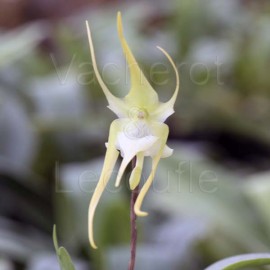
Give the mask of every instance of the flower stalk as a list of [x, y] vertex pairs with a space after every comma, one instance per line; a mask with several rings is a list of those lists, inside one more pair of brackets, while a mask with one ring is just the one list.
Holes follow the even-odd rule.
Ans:
[[[135, 268], [136, 253], [137, 239], [137, 226], [136, 221], [137, 217], [134, 208], [134, 206], [136, 202], [139, 192], [139, 184], [136, 188], [131, 191], [130, 210], [130, 218], [131, 232], [130, 251], [130, 259], [129, 266], [128, 270], [134, 270]], [[132, 170], [135, 168], [136, 164], [136, 159], [135, 157], [132, 161]]]

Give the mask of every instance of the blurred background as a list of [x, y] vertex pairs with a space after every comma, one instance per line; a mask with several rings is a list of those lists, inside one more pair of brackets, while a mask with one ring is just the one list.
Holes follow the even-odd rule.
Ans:
[[142, 207], [150, 213], [149, 217], [138, 220], [139, 238], [136, 269], [151, 270], [177, 269], [186, 270], [200, 270], [217, 260], [228, 256], [250, 252], [268, 252], [270, 247], [270, 56], [270, 1], [234, 0], [107, 1], [103, 0], [87, 1], [1, 0], [0, 5], [0, 270], [59, 270], [52, 241], [52, 226], [56, 223], [60, 242], [68, 249], [78, 270], [126, 270], [129, 258], [129, 191], [125, 182], [116, 190], [112, 183], [102, 197], [95, 219], [95, 235], [99, 248], [96, 252], [89, 247], [87, 232], [87, 215], [88, 205], [102, 167], [109, 126], [115, 115], [106, 108], [107, 102], [95, 78], [92, 68], [84, 20], [90, 20], [97, 60], [104, 79], [113, 93], [123, 97], [128, 90], [128, 75], [116, 28], [116, 12], [122, 10], [125, 35], [146, 76], [164, 101], [172, 95], [175, 83], [175, 76], [167, 60], [154, 46], [159, 45], [169, 52], [177, 64], [181, 77], [181, 92], [176, 105], [176, 113], [168, 119], [170, 134], [168, 145], [175, 149], [173, 156], [161, 161], [154, 184]]

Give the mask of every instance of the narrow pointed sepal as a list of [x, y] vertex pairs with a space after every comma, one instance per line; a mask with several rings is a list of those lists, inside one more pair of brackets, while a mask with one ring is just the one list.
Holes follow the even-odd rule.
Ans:
[[115, 146], [117, 135], [121, 127], [121, 125], [120, 120], [114, 120], [111, 125], [109, 137], [107, 145], [107, 150], [103, 167], [100, 178], [97, 185], [90, 202], [88, 216], [88, 226], [89, 240], [91, 245], [95, 250], [98, 246], [96, 245], [94, 240], [93, 225], [94, 216], [96, 208], [101, 196], [104, 191], [113, 171], [116, 162], [119, 155], [119, 153]]
[[174, 105], [179, 92], [180, 83], [179, 74], [176, 66], [170, 55], [162, 48], [158, 46], [157, 47], [167, 58], [171, 64], [175, 72], [176, 80], [176, 87], [172, 97], [171, 96], [170, 100], [164, 103], [160, 103], [160, 104], [156, 110], [156, 111], [153, 112], [152, 116], [156, 119], [162, 122], [164, 122], [168, 117], [174, 113]]
[[123, 28], [121, 14], [122, 13], [118, 12], [117, 19], [117, 25], [119, 37], [126, 60], [129, 68], [131, 85], [130, 91], [125, 98], [125, 100], [134, 105], [141, 107], [150, 107], [158, 105], [158, 96], [157, 94], [148, 81], [145, 77], [136, 60], [131, 50], [128, 45], [123, 33]]
[[118, 117], [124, 117], [128, 115], [128, 110], [125, 103], [122, 99], [115, 97], [110, 91], [104, 82], [100, 74], [97, 66], [94, 48], [91, 33], [91, 31], [87, 20], [86, 22], [87, 34], [88, 36], [90, 52], [92, 60], [93, 66], [94, 71], [98, 81], [106, 97], [109, 104], [108, 108], [112, 110]]

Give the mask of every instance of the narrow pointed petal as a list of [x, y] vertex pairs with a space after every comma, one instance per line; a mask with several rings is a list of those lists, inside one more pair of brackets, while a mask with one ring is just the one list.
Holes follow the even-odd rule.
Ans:
[[147, 216], [148, 214], [148, 213], [141, 210], [141, 207], [144, 199], [154, 179], [154, 178], [159, 160], [160, 160], [160, 154], [153, 159], [153, 163], [151, 172], [148, 178], [140, 192], [137, 199], [134, 207], [136, 215], [139, 216]]
[[158, 96], [157, 94], [148, 81], [145, 77], [137, 62], [124, 37], [123, 32], [122, 20], [120, 11], [118, 13], [117, 20], [117, 24], [119, 37], [126, 60], [129, 67], [131, 80], [131, 88], [129, 94], [124, 98], [128, 101], [135, 106], [136, 105], [141, 107], [145, 107], [158, 104]]
[[167, 58], [171, 64], [175, 72], [176, 78], [176, 87], [173, 95], [170, 100], [164, 103], [161, 103], [158, 108], [153, 114], [154, 117], [160, 121], [163, 122], [172, 114], [174, 113], [174, 106], [176, 99], [178, 95], [179, 90], [180, 82], [178, 71], [176, 66], [171, 57], [163, 48], [159, 47], [157, 47]]
[[132, 159], [134, 157], [129, 157], [131, 158], [124, 158], [120, 166], [116, 180], [115, 185], [115, 187], [119, 187], [121, 179], [122, 179], [124, 173], [126, 168]]
[[127, 115], [127, 110], [125, 105], [122, 99], [116, 97], [111, 93], [102, 79], [102, 78], [98, 70], [95, 55], [93, 43], [91, 35], [90, 27], [89, 26], [88, 21], [86, 21], [87, 34], [88, 36], [90, 52], [92, 60], [93, 66], [94, 71], [98, 81], [106, 97], [109, 104], [108, 108], [109, 108], [119, 117], [123, 117]]
[[158, 164], [162, 156], [166, 143], [168, 136], [169, 130], [167, 125], [162, 123], [158, 123], [152, 128], [155, 130], [155, 134], [156, 136], [157, 134], [161, 141], [160, 149], [158, 153], [153, 159], [151, 172], [148, 178], [140, 192], [136, 201], [134, 208], [135, 212], [137, 216], [146, 216], [149, 214], [148, 213], [141, 210], [141, 208], [144, 198], [148, 191], [154, 179], [156, 172]]
[[94, 240], [93, 227], [93, 222], [95, 210], [102, 194], [111, 176], [114, 167], [116, 162], [119, 155], [119, 153], [115, 147], [116, 140], [117, 138], [117, 134], [120, 128], [120, 120], [115, 120], [111, 125], [109, 137], [107, 146], [107, 150], [103, 167], [100, 178], [92, 197], [90, 202], [89, 209], [88, 217], [89, 231], [89, 238], [91, 246], [96, 249], [97, 247]]
[[137, 153], [146, 151], [147, 149], [152, 147], [158, 139], [158, 137], [153, 136], [149, 135], [138, 139], [130, 138], [124, 133], [126, 132], [122, 132], [118, 134], [117, 141], [117, 149], [121, 151], [121, 154], [123, 158], [117, 177], [115, 186], [118, 187], [119, 185], [124, 172], [127, 166], [131, 161], [137, 154]]
[[132, 190], [134, 190], [138, 185], [140, 181], [142, 173], [144, 158], [144, 154], [141, 152], [137, 154], [136, 159], [136, 165], [132, 172], [129, 181], [131, 191]]

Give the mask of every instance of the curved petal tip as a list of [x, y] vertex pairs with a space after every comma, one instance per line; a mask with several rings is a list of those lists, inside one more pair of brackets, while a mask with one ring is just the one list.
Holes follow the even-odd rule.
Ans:
[[140, 210], [141, 209], [139, 209], [135, 207], [135, 214], [138, 216], [143, 217], [148, 216], [148, 213]]
[[93, 240], [91, 241], [90, 239], [90, 244], [93, 249], [98, 249], [98, 248]]
[[176, 101], [177, 96], [179, 91], [180, 84], [180, 80], [178, 70], [176, 65], [169, 54], [162, 48], [158, 46], [157, 45], [157, 49], [159, 49], [167, 58], [171, 64], [174, 70], [176, 78], [176, 85], [175, 90], [172, 96], [169, 101], [166, 102], [161, 104], [157, 110], [156, 113], [156, 117], [162, 122], [164, 122], [170, 115], [174, 113], [174, 105]]

